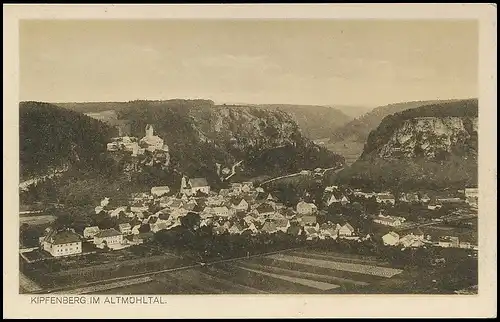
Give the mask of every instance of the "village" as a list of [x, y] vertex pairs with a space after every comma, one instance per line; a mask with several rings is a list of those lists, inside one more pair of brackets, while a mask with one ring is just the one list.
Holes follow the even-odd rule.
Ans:
[[[178, 191], [174, 192], [167, 186], [152, 187], [150, 191], [131, 195], [128, 203], [117, 207], [109, 207], [111, 197], [104, 197], [95, 208], [95, 213], [100, 216], [114, 218], [118, 224], [114, 227], [108, 228], [89, 226], [78, 232], [69, 227], [60, 230], [49, 228], [44, 236], [40, 237], [40, 248], [56, 257], [82, 254], [83, 250], [82, 243], [91, 243], [97, 248], [111, 251], [145, 243], [153, 239], [155, 233], [180, 226], [184, 217], [195, 214], [198, 219], [193, 228], [210, 227], [214, 235], [231, 234], [245, 234], [253, 236], [280, 232], [296, 236], [303, 235], [308, 241], [331, 239], [346, 239], [360, 242], [378, 237], [385, 245], [406, 248], [434, 246], [439, 247], [451, 247], [477, 250], [477, 243], [470, 240], [460, 240], [458, 236], [450, 235], [442, 235], [436, 238], [423, 232], [421, 228], [455, 219], [464, 219], [477, 217], [477, 189], [467, 189], [463, 190], [464, 198], [434, 198], [416, 193], [400, 194], [398, 201], [393, 194], [388, 192], [370, 193], [330, 185], [324, 189], [323, 200], [319, 205], [301, 199], [294, 207], [287, 207], [269, 192], [260, 187], [254, 187], [252, 182], [231, 183], [229, 188], [213, 191], [205, 178], [189, 178], [183, 177]], [[347, 218], [342, 222], [320, 220], [330, 208], [348, 206], [353, 200], [362, 201], [375, 200], [381, 209], [378, 214], [362, 214], [364, 227], [359, 227]], [[467, 211], [457, 212], [436, 218], [411, 222], [404, 217], [389, 214], [396, 203], [416, 204], [433, 212], [450, 203], [460, 203]]]
[[[478, 188], [468, 188], [458, 191], [417, 191], [401, 192], [381, 191], [377, 192], [336, 185], [319, 186], [319, 191], [292, 192], [295, 201], [283, 200], [283, 191], [275, 184], [288, 176], [268, 180], [260, 183], [252, 181], [226, 182], [225, 188], [213, 188], [205, 177], [189, 177], [183, 175], [177, 187], [153, 186], [150, 190], [131, 194], [127, 200], [114, 200], [114, 196], [103, 196], [101, 200], [96, 200], [94, 211], [94, 225], [81, 226], [70, 224], [49, 226], [39, 238], [37, 247], [20, 250], [21, 256], [29, 263], [47, 259], [67, 258], [99, 252], [113, 252], [136, 246], [158, 248], [159, 235], [178, 229], [193, 231], [202, 230], [210, 232], [210, 236], [246, 236], [246, 242], [264, 235], [268, 239], [277, 239], [284, 235], [309, 245], [323, 241], [332, 241], [365, 244], [375, 243], [400, 250], [434, 247], [464, 249], [477, 251], [477, 229], [471, 221], [477, 219]], [[163, 165], [169, 165], [169, 149], [162, 138], [154, 134], [153, 126], [148, 124], [141, 140], [121, 134], [106, 146], [109, 154], [124, 153], [136, 157], [149, 153], [165, 156]], [[238, 162], [231, 169], [216, 165], [222, 180], [233, 177]], [[301, 174], [319, 182], [316, 170], [303, 170]]]

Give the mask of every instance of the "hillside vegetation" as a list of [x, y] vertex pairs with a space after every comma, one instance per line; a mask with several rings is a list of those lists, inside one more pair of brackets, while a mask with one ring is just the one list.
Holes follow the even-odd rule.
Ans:
[[53, 169], [65, 167], [72, 165], [90, 169], [104, 167], [106, 144], [111, 137], [116, 134], [115, 129], [99, 121], [76, 112], [61, 108], [51, 104], [38, 102], [21, 102], [19, 108], [20, 166], [21, 179], [45, 173]]

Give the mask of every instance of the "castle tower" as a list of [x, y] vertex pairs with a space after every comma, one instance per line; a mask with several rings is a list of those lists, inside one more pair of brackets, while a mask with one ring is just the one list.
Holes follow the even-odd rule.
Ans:
[[146, 133], [146, 137], [150, 138], [154, 136], [154, 130], [152, 125], [150, 124], [149, 123], [146, 127], [145, 131]]

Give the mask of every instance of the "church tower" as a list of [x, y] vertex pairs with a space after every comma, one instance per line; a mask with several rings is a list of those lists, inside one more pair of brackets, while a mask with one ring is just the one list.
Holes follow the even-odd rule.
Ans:
[[146, 127], [146, 131], [145, 129], [146, 134], [145, 136], [149, 138], [153, 137], [154, 135], [154, 130], [152, 125], [150, 124], [149, 123]]

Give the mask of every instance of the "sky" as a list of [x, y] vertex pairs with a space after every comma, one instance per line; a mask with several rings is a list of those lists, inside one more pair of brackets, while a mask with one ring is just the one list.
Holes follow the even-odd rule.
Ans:
[[25, 20], [20, 23], [20, 99], [53, 102], [122, 101], [141, 99], [201, 98], [213, 100], [217, 103], [278, 103], [324, 105], [351, 105], [371, 107], [405, 101], [478, 97], [478, 25], [475, 21], [343, 20], [290, 20], [58, 20]]

